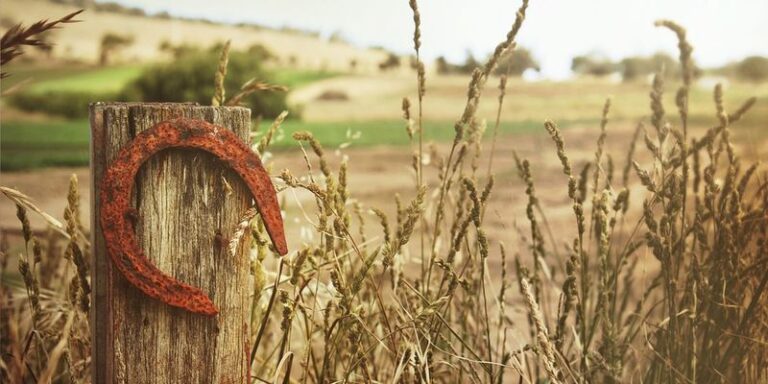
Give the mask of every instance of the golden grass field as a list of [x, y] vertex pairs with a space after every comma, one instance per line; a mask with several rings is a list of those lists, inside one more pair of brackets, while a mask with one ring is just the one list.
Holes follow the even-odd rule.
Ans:
[[[376, 382], [383, 381], [503, 383], [662, 382], [726, 382], [734, 378], [766, 380], [765, 358], [766, 276], [756, 267], [766, 262], [766, 160], [768, 156], [768, 86], [705, 76], [694, 81], [676, 79], [622, 83], [589, 77], [560, 82], [508, 79], [503, 103], [499, 103], [499, 78], [477, 69], [474, 77], [411, 71], [376, 72], [383, 53], [284, 32], [106, 14], [91, 18], [83, 14], [85, 22], [57, 31], [57, 54], [95, 61], [98, 45], [83, 36], [81, 26], [103, 33], [115, 24], [135, 35], [138, 42], [123, 53], [123, 60], [157, 60], [160, 36], [209, 45], [231, 38], [236, 47], [259, 42], [280, 53], [281, 61], [296, 55], [300, 67], [337, 69], [339, 74], [292, 88], [288, 103], [301, 106], [302, 121], [285, 122], [262, 157], [280, 191], [289, 249], [298, 251], [283, 259], [273, 257], [263, 244], [254, 245], [252, 331], [274, 317], [264, 341], [250, 372], [259, 380], [285, 373], [286, 382]], [[27, 193], [41, 210], [72, 221], [74, 186], [80, 194], [84, 233], [89, 231], [90, 170], [85, 166], [4, 172], [1, 184]], [[359, 136], [354, 127], [366, 126], [364, 134], [379, 138], [378, 126], [406, 137], [423, 111], [425, 143], [420, 151], [417, 136], [397, 144], [381, 144]], [[40, 2], [7, 2], [8, 12], [24, 22], [70, 10]], [[1, 204], [0, 222], [15, 243], [8, 254], [25, 253], [14, 204]], [[53, 121], [48, 117], [4, 109], [0, 121]], [[349, 133], [346, 140], [322, 147], [313, 140], [331, 129]], [[679, 170], [680, 150], [688, 160], [688, 138], [710, 137]], [[275, 297], [281, 287], [280, 309], [265, 311], [268, 292]], [[71, 307], [70, 298], [49, 298], [81, 316], [79, 326], [88, 328], [83, 315]], [[367, 62], [359, 73], [346, 73], [350, 59]], [[45, 221], [31, 214], [31, 229], [44, 234]], [[277, 358], [298, 356], [293, 368], [271, 363]], [[751, 96], [756, 99], [743, 120], [737, 109]], [[24, 269], [24, 258], [11, 259], [9, 270]], [[279, 283], [283, 264], [290, 270], [291, 282]], [[68, 372], [85, 380], [88, 365]], [[497, 110], [501, 126], [513, 126], [494, 135]], [[677, 89], [687, 97], [685, 104], [674, 104]], [[328, 92], [344, 93], [346, 99], [327, 100]], [[419, 102], [420, 80], [425, 82], [423, 103]], [[459, 121], [461, 135], [454, 140], [454, 122]], [[321, 129], [301, 133], [302, 125]], [[410, 108], [402, 108], [404, 96], [410, 99]], [[67, 228], [73, 238], [81, 229]], [[253, 224], [253, 235], [265, 234]], [[266, 133], [263, 123], [256, 140]]]

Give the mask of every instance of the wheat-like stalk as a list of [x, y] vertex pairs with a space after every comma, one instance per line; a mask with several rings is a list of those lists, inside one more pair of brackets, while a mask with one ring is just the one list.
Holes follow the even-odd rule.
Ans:
[[225, 87], [224, 82], [226, 77], [231, 40], [227, 40], [223, 46], [219, 58], [217, 70], [214, 77], [215, 92], [211, 102], [211, 106], [220, 106], [225, 104]]
[[[46, 20], [39, 21], [27, 27], [20, 24], [15, 25], [6, 31], [0, 39], [0, 65], [5, 65], [17, 57], [23, 54], [23, 46], [51, 47], [51, 43], [44, 40], [41, 36], [44, 32], [57, 28], [62, 24], [75, 23], [80, 21], [74, 18], [85, 10], [82, 9], [71, 13], [63, 17], [52, 21]], [[9, 74], [5, 72], [0, 72], [0, 78], [5, 78]]]

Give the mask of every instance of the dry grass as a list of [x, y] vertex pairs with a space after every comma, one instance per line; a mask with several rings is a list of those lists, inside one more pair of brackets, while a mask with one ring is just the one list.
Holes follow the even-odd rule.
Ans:
[[[44, 20], [39, 21], [25, 28], [22, 24], [15, 25], [5, 32], [0, 40], [0, 65], [5, 65], [15, 58], [23, 54], [23, 47], [52, 48], [51, 43], [46, 41], [43, 37], [43, 33], [56, 29], [58, 24], [65, 24], [79, 22], [73, 18], [84, 10], [78, 10], [58, 19], [52, 21]], [[7, 77], [6, 73], [0, 71], [0, 78]]]
[[17, 261], [21, 281], [8, 279], [9, 246], [5, 238], [0, 245], [0, 273], [3, 277], [3, 283], [0, 287], [3, 301], [0, 323], [3, 356], [0, 377], [10, 383], [43, 382], [82, 382], [89, 378], [90, 364], [90, 336], [88, 318], [90, 292], [88, 262], [90, 249], [80, 223], [79, 198], [77, 191], [77, 179], [73, 176], [70, 182], [67, 207], [64, 213], [66, 223], [63, 237], [57, 222], [51, 219], [51, 228], [43, 239], [34, 235], [29, 227], [28, 209], [37, 210], [24, 197], [9, 189], [2, 191], [17, 204], [17, 215], [22, 224], [24, 245]]
[[[395, 215], [388, 216], [383, 209], [362, 206], [348, 186], [348, 162], [333, 165], [321, 143], [306, 131], [293, 134], [305, 158], [303, 170], [282, 170], [278, 187], [285, 200], [295, 192], [312, 194], [312, 206], [298, 204], [307, 234], [301, 247], [282, 260], [272, 256], [263, 226], [248, 213], [239, 228], [254, 234], [251, 374], [256, 382], [463, 382], [484, 383], [676, 382], [695, 383], [768, 381], [767, 336], [768, 187], [764, 167], [742, 164], [729, 133], [754, 102], [751, 98], [733, 113], [726, 110], [721, 86], [714, 89], [713, 127], [698, 139], [688, 132], [690, 74], [685, 72], [675, 98], [676, 115], [667, 114], [662, 77], [656, 77], [650, 94], [651, 116], [639, 126], [622, 165], [606, 154], [611, 103], [606, 102], [593, 158], [578, 163], [568, 155], [567, 137], [552, 120], [544, 123], [564, 174], [562, 187], [572, 205], [573, 227], [555, 239], [536, 190], [537, 164], [515, 156], [527, 203], [515, 244], [505, 246], [488, 239], [486, 217], [491, 205], [494, 183], [492, 164], [484, 164], [482, 134], [486, 126], [476, 115], [483, 88], [497, 56], [511, 48], [525, 16], [525, 2], [510, 32], [490, 61], [475, 71], [469, 83], [466, 104], [456, 121], [454, 139], [446, 153], [425, 146], [419, 139], [421, 112], [414, 119], [408, 99], [403, 102], [404, 134], [411, 138], [413, 188], [404, 196], [394, 195]], [[24, 281], [15, 285], [4, 282], [2, 329], [4, 343], [2, 374], [13, 380], [35, 381], [45, 375], [88, 381], [87, 271], [82, 261], [89, 251], [80, 229], [76, 188], [71, 188], [66, 217], [67, 250], [55, 252], [55, 236], [42, 242], [30, 234], [24, 207], [18, 209], [26, 244], [18, 264]], [[684, 69], [691, 52], [683, 28], [664, 20], [679, 38]], [[255, 146], [264, 154], [283, 115]], [[429, 93], [422, 73], [417, 79], [419, 97]], [[502, 259], [501, 270], [489, 268], [488, 258]], [[638, 182], [645, 188], [641, 196], [632, 187]], [[9, 256], [3, 248], [3, 268]]]

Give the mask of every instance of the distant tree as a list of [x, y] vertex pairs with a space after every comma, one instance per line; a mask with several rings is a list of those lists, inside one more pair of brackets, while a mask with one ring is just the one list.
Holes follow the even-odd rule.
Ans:
[[471, 51], [467, 51], [464, 63], [458, 68], [461, 73], [471, 73], [476, 68], [480, 66], [479, 62], [474, 56]]
[[[505, 54], [499, 61], [494, 73], [498, 75], [507, 73], [508, 69], [511, 75], [515, 76], [519, 76], [528, 68], [539, 70], [538, 64], [531, 54], [527, 49], [522, 48]], [[437, 73], [442, 74], [449, 74], [453, 73], [464, 74], [469, 74], [482, 64], [476, 59], [472, 53], [467, 51], [465, 61], [461, 64], [455, 64], [450, 62], [443, 56], [438, 57], [435, 61]]]
[[439, 56], [435, 61], [436, 70], [438, 74], [447, 74], [451, 72], [451, 64], [446, 60], [444, 56]]
[[166, 40], [162, 40], [158, 46], [158, 50], [162, 52], [170, 52], [173, 48], [174, 47], [172, 43], [170, 41]]
[[626, 82], [632, 81], [654, 72], [656, 70], [651, 62], [647, 58], [641, 57], [627, 57], [620, 62], [622, 77], [622, 79]]
[[[652, 74], [658, 73], [662, 73], [665, 78], [676, 78], [680, 76], [681, 67], [677, 59], [663, 52], [659, 52], [649, 56], [633, 56], [625, 58], [615, 64], [617, 70], [621, 73], [622, 79], [626, 82], [644, 78]], [[693, 61], [692, 64], [693, 78], [699, 78], [703, 72]]]
[[163, 40], [159, 45], [158, 48], [161, 52], [169, 54], [172, 58], [178, 58], [184, 56], [185, 54], [199, 50], [199, 47], [195, 46], [185, 43], [178, 45], [174, 45], [167, 40]]
[[[79, 7], [90, 8], [100, 12], [105, 12], [116, 13], [134, 16], [139, 16], [143, 17], [147, 15], [144, 10], [140, 8], [136, 7], [129, 7], [113, 2], [98, 2], [87, 0], [86, 1], [82, 1], [82, 5], [78, 5]], [[81, 1], [74, 1], [77, 3]]]
[[760, 56], [750, 56], [735, 65], [735, 71], [737, 76], [745, 80], [756, 82], [768, 80], [768, 58]]
[[590, 75], [600, 77], [606, 76], [617, 71], [618, 70], [618, 66], [610, 60], [606, 58], [603, 58], [592, 55], [581, 55], [573, 58], [572, 60], [571, 69], [575, 74], [582, 75]]
[[379, 69], [382, 71], [386, 71], [391, 69], [398, 68], [401, 64], [400, 59], [401, 58], [393, 53], [388, 53], [387, 58], [383, 61], [379, 63]]
[[132, 36], [122, 35], [109, 32], [102, 36], [100, 47], [99, 64], [102, 66], [107, 65], [111, 57], [114, 53], [131, 45], [134, 40]]
[[471, 73], [474, 69], [481, 65], [480, 64], [471, 52], [467, 50], [465, 61], [461, 64], [455, 64], [448, 61], [445, 57], [441, 56], [436, 59], [435, 63], [439, 74], [453, 74], [451, 73], [464, 74]]
[[249, 55], [253, 56], [255, 60], [256, 59], [262, 61], [269, 61], [277, 59], [277, 56], [271, 51], [263, 45], [258, 43], [255, 43], [248, 47], [247, 51]]
[[330, 42], [341, 43], [345, 43], [347, 42], [342, 32], [340, 31], [334, 31], [328, 38], [329, 43]]
[[528, 69], [540, 70], [539, 64], [528, 49], [520, 47], [521, 48], [516, 48], [503, 54], [498, 63], [494, 72], [496, 75], [507, 74], [519, 77]]
[[95, 5], [95, 0], [51, 0], [52, 3], [63, 4], [68, 5], [75, 6], [79, 8], [89, 8]]
[[676, 59], [665, 53], [660, 52], [650, 56], [634, 56], [625, 58], [618, 64], [621, 69], [622, 79], [625, 81], [632, 81], [644, 77], [662, 70], [668, 76], [676, 76], [679, 71], [679, 65]]
[[409, 68], [416, 70], [418, 69], [418, 63], [417, 59], [415, 55], [409, 55], [408, 59], [409, 61]]

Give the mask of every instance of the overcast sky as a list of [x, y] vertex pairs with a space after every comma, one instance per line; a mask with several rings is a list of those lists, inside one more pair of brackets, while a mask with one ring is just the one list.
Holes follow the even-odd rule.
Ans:
[[[768, 0], [530, 0], [527, 20], [518, 36], [519, 44], [531, 49], [540, 63], [544, 77], [563, 78], [570, 75], [570, 61], [575, 54], [598, 53], [616, 59], [630, 55], [647, 54], [663, 51], [676, 55], [676, 42], [674, 36], [653, 26], [653, 21], [664, 17], [683, 24], [689, 30], [689, 41], [695, 46], [694, 57], [703, 67], [717, 66], [750, 55], [768, 56]], [[178, 16], [196, 17], [225, 22], [250, 22], [275, 27], [287, 26], [316, 31], [326, 36], [338, 31], [348, 41], [360, 46], [378, 45], [402, 54], [411, 53], [413, 26], [407, 0], [141, 0], [117, 0], [122, 4], [140, 7], [151, 13], [165, 11]], [[454, 61], [463, 61], [468, 50], [478, 57], [485, 57], [505, 35], [512, 23], [521, 0], [421, 0], [419, 4], [422, 16], [423, 56], [430, 59], [443, 55]]]

